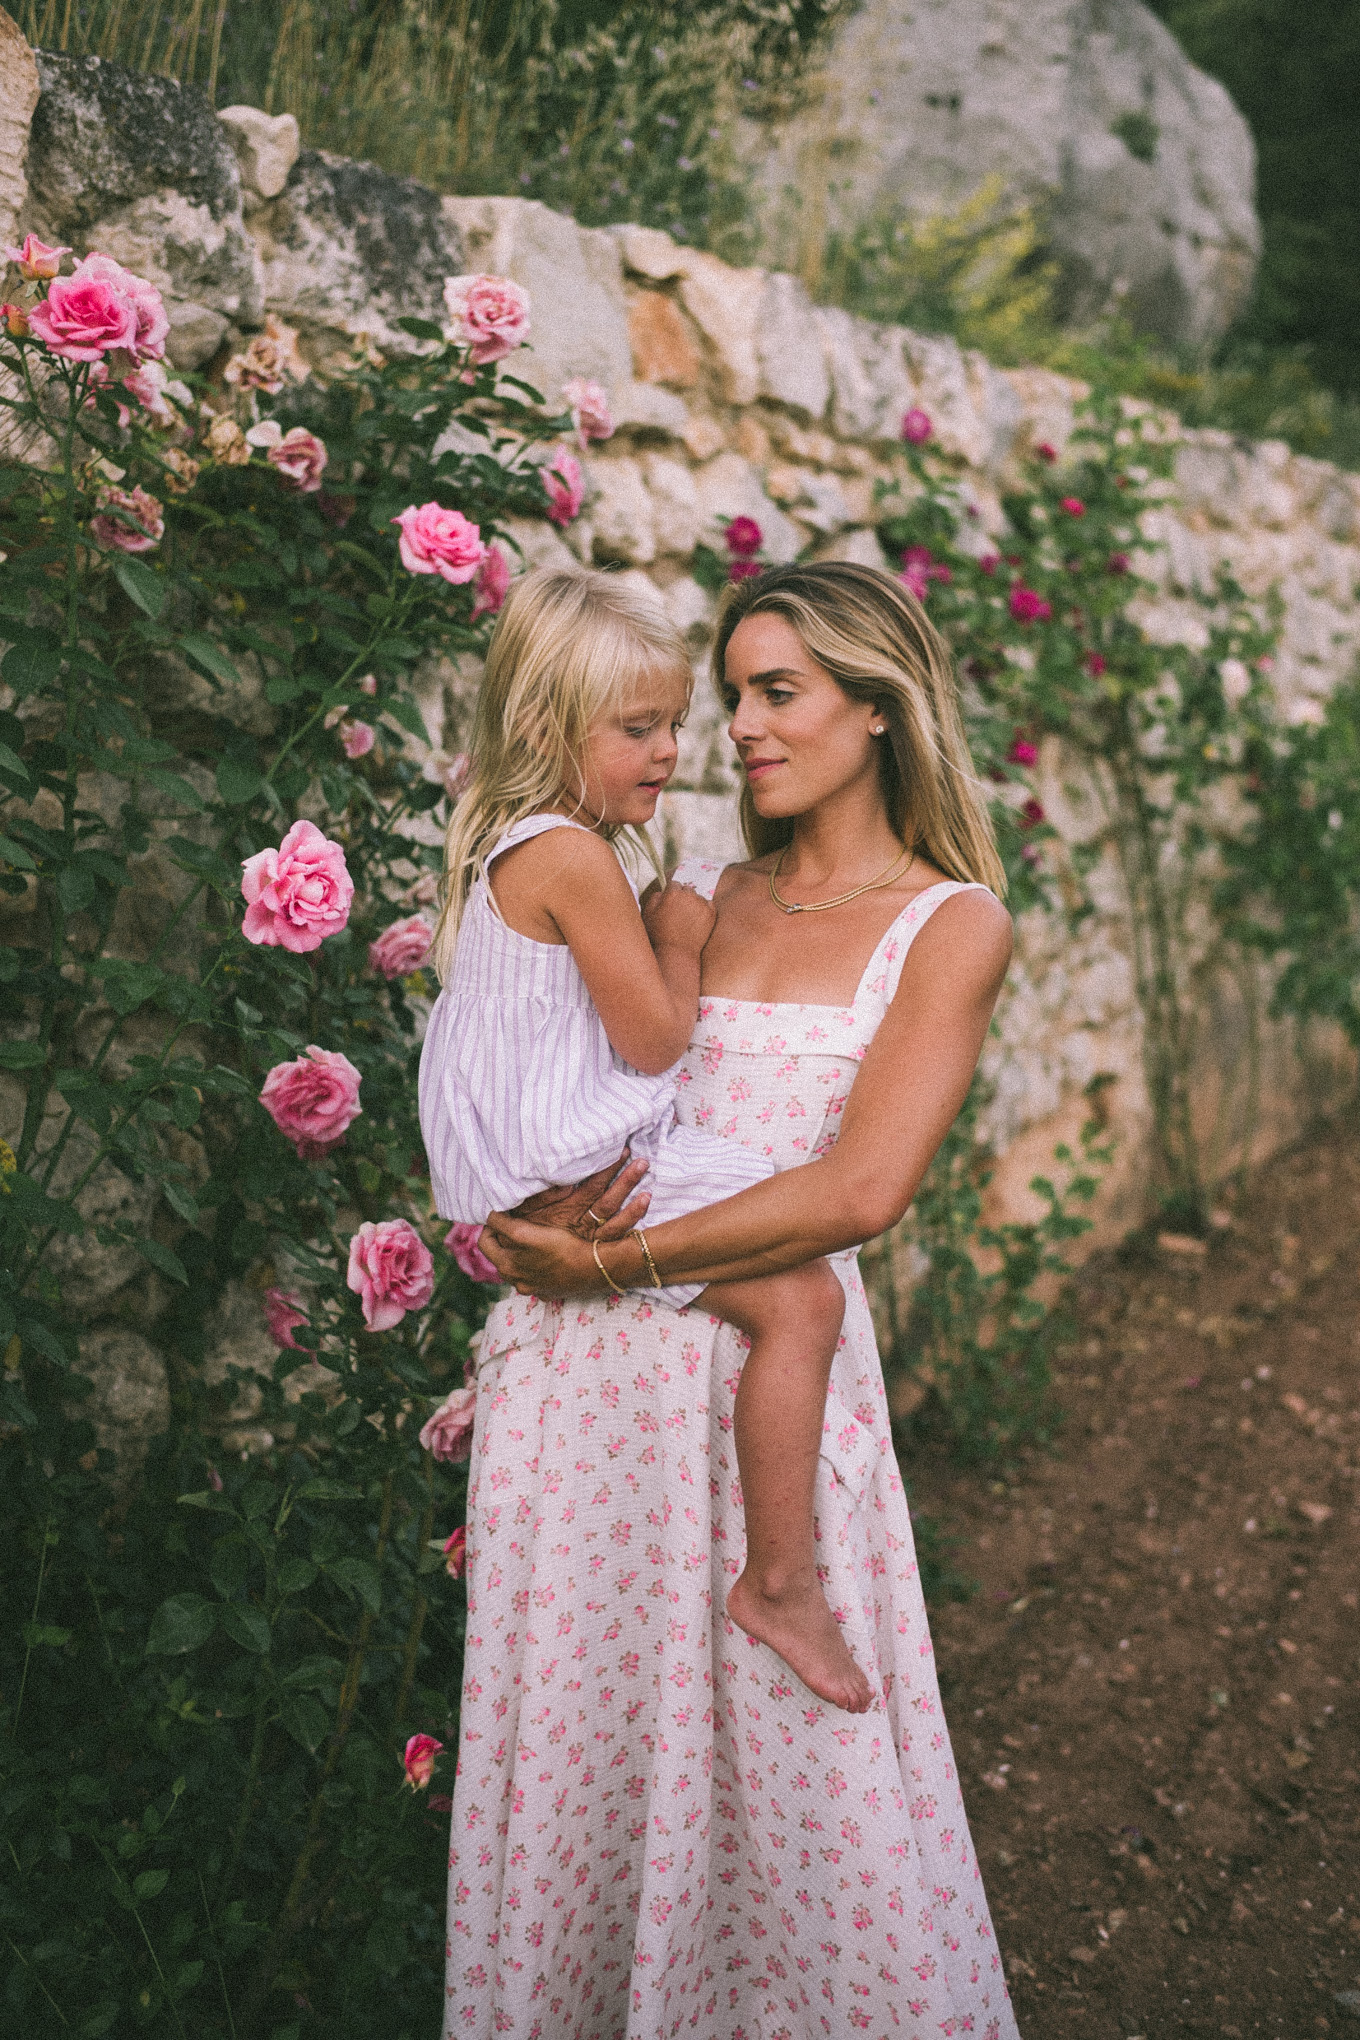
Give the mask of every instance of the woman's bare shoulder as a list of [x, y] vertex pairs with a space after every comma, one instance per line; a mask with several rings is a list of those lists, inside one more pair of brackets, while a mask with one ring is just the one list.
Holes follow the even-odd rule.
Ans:
[[942, 963], [959, 968], [978, 982], [999, 984], [1011, 959], [1014, 941], [1013, 921], [1004, 903], [988, 889], [969, 887], [941, 902], [917, 937], [907, 967], [915, 957], [919, 967], [939, 968]]

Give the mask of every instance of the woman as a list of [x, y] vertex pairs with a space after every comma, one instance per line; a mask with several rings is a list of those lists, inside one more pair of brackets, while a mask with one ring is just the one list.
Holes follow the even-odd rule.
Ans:
[[718, 1321], [603, 1292], [597, 1248], [620, 1286], [645, 1283], [634, 1166], [556, 1201], [556, 1219], [493, 1216], [482, 1245], [520, 1292], [493, 1311], [482, 1347], [469, 1504], [469, 1615], [461, 1742], [450, 1859], [446, 2034], [537, 2040], [806, 2040], [825, 2035], [1016, 2034], [939, 1704], [905, 1498], [891, 1447], [882, 1376], [853, 1250], [900, 1219], [966, 1093], [1011, 950], [999, 865], [963, 736], [946, 652], [915, 601], [884, 574], [841, 563], [774, 570], [731, 591], [714, 654], [747, 784], [742, 805], [752, 862], [679, 875], [714, 901], [698, 1022], [682, 1068], [681, 1116], [772, 1155], [780, 1174], [737, 1197], [646, 1231], [666, 1282], [727, 1280], [835, 1255], [848, 1298], [816, 1475], [818, 1552], [828, 1598], [875, 1693], [871, 1711], [856, 1716], [816, 1701], [770, 1650], [723, 1614], [745, 1547], [731, 1426], [742, 1341]]

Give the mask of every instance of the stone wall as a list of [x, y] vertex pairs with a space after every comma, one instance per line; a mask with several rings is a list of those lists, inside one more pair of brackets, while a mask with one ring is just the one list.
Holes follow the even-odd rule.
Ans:
[[[675, 789], [665, 796], [663, 824], [672, 853], [738, 854], [733, 761], [703, 664], [714, 604], [690, 571], [695, 546], [740, 512], [757, 518], [773, 559], [815, 554], [884, 564], [873, 529], [874, 484], [900, 472], [900, 418], [913, 405], [930, 413], [939, 444], [964, 462], [963, 485], [984, 532], [1001, 528], [1000, 496], [1029, 445], [1067, 441], [1077, 389], [1048, 371], [1004, 371], [949, 341], [815, 307], [790, 275], [734, 267], [638, 226], [588, 231], [532, 201], [446, 198], [362, 164], [299, 149], [295, 123], [238, 107], [214, 122], [200, 99], [165, 80], [132, 78], [93, 61], [32, 57], [0, 13], [0, 121], [29, 136], [26, 189], [21, 150], [9, 157], [0, 209], [78, 249], [107, 248], [160, 282], [174, 304], [172, 354], [181, 367], [204, 365], [272, 313], [301, 328], [304, 348], [321, 368], [365, 332], [379, 347], [406, 345], [392, 318], [434, 309], [443, 276], [464, 267], [510, 274], [533, 294], [533, 350], [514, 367], [551, 397], [572, 373], [606, 385], [619, 430], [588, 459], [591, 493], [583, 516], [564, 538], [540, 524], [518, 533], [531, 560], [577, 555], [643, 578], [688, 636], [701, 674]], [[1352, 663], [1360, 628], [1360, 479], [1271, 443], [1256, 445], [1176, 426], [1176, 494], [1155, 515], [1162, 584], [1145, 620], [1166, 640], [1204, 628], [1189, 592], [1226, 563], [1251, 595], [1280, 591], [1285, 619], [1275, 678], [1289, 715], [1306, 718]], [[1026, 1214], [1029, 1179], [1085, 1117], [1084, 1085], [1103, 1071], [1120, 1152], [1102, 1193], [1098, 1238], [1110, 1238], [1143, 1215], [1148, 1183], [1147, 1120], [1127, 915], [1112, 854], [1091, 875], [1098, 910], [1073, 937], [1058, 914], [1027, 912], [986, 1065], [996, 1090], [987, 1128], [1001, 1159], [991, 1193], [997, 1213]], [[1283, 1144], [1351, 1081], [1350, 1059], [1333, 1033], [1267, 1023], [1261, 1032], [1260, 1111], [1249, 1138], [1257, 1156]], [[1206, 1128], [1220, 1121], [1225, 1165], [1241, 1137], [1248, 1014], [1262, 991], [1205, 947], [1198, 1096]], [[1050, 743], [1040, 760], [1038, 792], [1060, 831], [1073, 844], [1101, 833], [1096, 793]], [[425, 699], [433, 748], [458, 749], [476, 676], [432, 675]]]

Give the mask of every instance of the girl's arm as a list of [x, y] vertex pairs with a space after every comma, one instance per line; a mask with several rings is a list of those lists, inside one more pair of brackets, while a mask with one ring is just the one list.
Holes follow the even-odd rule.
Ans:
[[659, 1075], [675, 1063], [690, 1038], [698, 1007], [700, 953], [715, 920], [712, 906], [687, 889], [670, 887], [649, 906], [647, 927], [613, 850], [602, 839], [582, 829], [548, 831], [504, 854], [506, 886], [495, 886], [498, 904], [514, 927], [516, 905], [532, 903], [551, 928], [570, 949], [614, 1049], [627, 1062], [647, 1075]]
[[[662, 1280], [714, 1282], [776, 1272], [875, 1237], [900, 1221], [967, 1093], [1011, 951], [1010, 917], [995, 899], [968, 892], [941, 906], [911, 947], [898, 990], [856, 1077], [836, 1147], [821, 1160], [785, 1171], [740, 1195], [646, 1231]], [[505, 1277], [530, 1294], [594, 1293], [603, 1287], [588, 1246], [572, 1237], [494, 1213], [483, 1236], [484, 1248]], [[648, 1279], [638, 1243], [630, 1239], [606, 1249], [605, 1264], [620, 1287], [644, 1286]]]

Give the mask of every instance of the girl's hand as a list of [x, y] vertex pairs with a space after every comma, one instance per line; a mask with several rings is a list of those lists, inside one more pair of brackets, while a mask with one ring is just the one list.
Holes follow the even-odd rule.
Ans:
[[511, 1216], [531, 1221], [536, 1227], [567, 1230], [586, 1241], [620, 1239], [641, 1222], [650, 1202], [650, 1192], [633, 1196], [648, 1171], [645, 1161], [632, 1161], [626, 1148], [617, 1161], [574, 1186], [554, 1186], [523, 1201]]
[[643, 913], [644, 924], [654, 950], [669, 947], [686, 951], [697, 956], [707, 942], [716, 920], [715, 907], [688, 887], [671, 883], [663, 890], [647, 898]]

